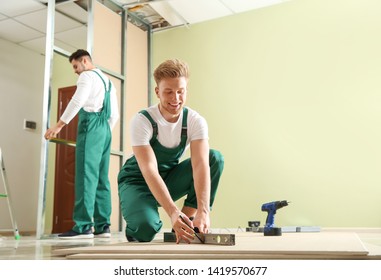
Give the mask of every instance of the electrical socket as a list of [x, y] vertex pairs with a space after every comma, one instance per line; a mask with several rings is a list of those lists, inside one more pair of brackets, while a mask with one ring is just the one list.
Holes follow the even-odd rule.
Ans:
[[29, 129], [34, 130], [38, 127], [37, 126], [36, 122], [28, 120], [25, 120], [24, 118], [24, 129]]

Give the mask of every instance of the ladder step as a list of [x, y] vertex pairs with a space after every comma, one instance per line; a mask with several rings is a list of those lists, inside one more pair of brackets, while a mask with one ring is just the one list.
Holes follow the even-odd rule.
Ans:
[[[8, 189], [8, 182], [7, 180], [5, 167], [4, 160], [3, 160], [1, 148], [0, 149], [0, 164], [1, 168], [0, 171], [4, 187], [5, 194], [1, 193], [0, 196], [0, 198], [6, 198], [7, 200], [8, 208], [11, 221], [13, 227], [14, 235], [16, 240], [19, 240], [20, 238], [16, 221], [13, 216], [13, 211], [11, 203], [11, 201]], [[0, 185], [1, 187], [1, 183]]]

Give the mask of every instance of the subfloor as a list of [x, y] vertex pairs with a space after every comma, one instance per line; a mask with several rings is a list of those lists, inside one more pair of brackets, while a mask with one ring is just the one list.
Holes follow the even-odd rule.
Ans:
[[111, 233], [111, 238], [100, 238], [77, 240], [61, 240], [55, 235], [46, 236], [40, 239], [36, 239], [36, 236], [28, 235], [21, 235], [20, 240], [15, 240], [14, 235], [0, 235], [0, 260], [38, 260], [61, 259], [65, 259], [65, 256], [54, 256], [52, 252], [58, 249], [82, 247], [89, 247], [126, 242], [126, 239], [123, 233], [119, 232]]
[[163, 233], [159, 233], [152, 243], [127, 243], [123, 232], [113, 232], [110, 239], [71, 240], [60, 240], [55, 234], [38, 240], [35, 236], [22, 236], [18, 241], [11, 235], [0, 235], [0, 260], [40, 260], [81, 259], [199, 259], [372, 259], [381, 260], [381, 229], [324, 229], [319, 232], [305, 233], [285, 233], [281, 236], [275, 237], [264, 237], [262, 233], [240, 232], [228, 232], [236, 235], [236, 245], [228, 246], [204, 244], [179, 244], [163, 242]]

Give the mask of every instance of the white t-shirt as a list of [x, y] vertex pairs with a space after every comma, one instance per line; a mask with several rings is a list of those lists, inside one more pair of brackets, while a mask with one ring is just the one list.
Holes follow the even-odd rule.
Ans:
[[[77, 87], [76, 91], [60, 119], [67, 124], [75, 117], [81, 108], [88, 112], [99, 112], [103, 109], [103, 105], [105, 90], [104, 85], [102, 81], [98, 75], [92, 71], [83, 71], [79, 76], [77, 83]], [[117, 102], [116, 92], [115, 88], [111, 82], [110, 100], [111, 114], [109, 121], [109, 124], [112, 130], [119, 118], [119, 112]], [[93, 69], [99, 73], [105, 82], [108, 90], [109, 82], [109, 78], [105, 75], [98, 69]]]
[[[146, 109], [158, 126], [158, 142], [165, 147], [170, 148], [176, 147], [180, 144], [181, 138], [182, 123], [183, 117], [183, 113], [182, 111], [179, 118], [176, 123], [171, 123], [165, 120], [159, 111], [158, 104], [157, 104]], [[132, 118], [130, 129], [130, 133], [132, 146], [138, 146], [149, 145], [153, 132], [152, 124], [143, 114], [139, 113]], [[208, 139], [208, 127], [205, 119], [195, 111], [187, 107], [188, 111], [187, 124], [187, 148], [189, 147], [189, 143], [194, 140]]]

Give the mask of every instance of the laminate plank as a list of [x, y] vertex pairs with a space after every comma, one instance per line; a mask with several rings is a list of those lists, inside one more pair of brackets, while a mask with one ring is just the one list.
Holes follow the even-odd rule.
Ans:
[[361, 241], [356, 233], [350, 232], [287, 233], [280, 236], [264, 236], [260, 233], [241, 233], [236, 233], [236, 245], [232, 246], [221, 246], [205, 244], [185, 244], [165, 243], [161, 240], [157, 240], [149, 243], [130, 243], [126, 242], [101, 246], [79, 247], [54, 250], [52, 254], [58, 256], [65, 256], [68, 258], [114, 258], [138, 258], [143, 259], [164, 258], [195, 258], [200, 259], [204, 258], [221, 259], [242, 258], [240, 259], [261, 258], [291, 258], [295, 259], [302, 258], [324, 259], [347, 258], [364, 258], [370, 253]]

